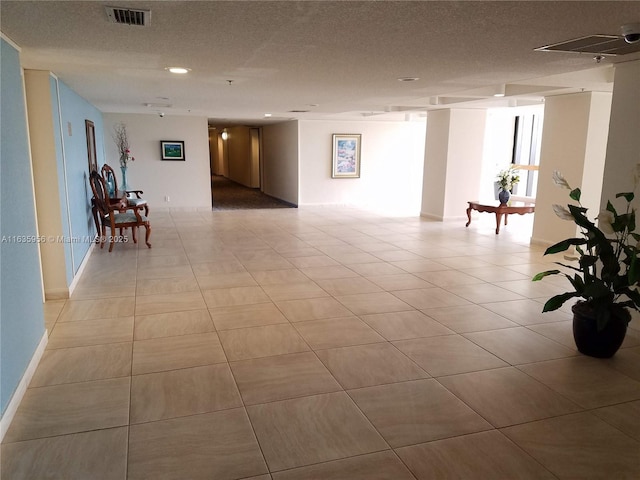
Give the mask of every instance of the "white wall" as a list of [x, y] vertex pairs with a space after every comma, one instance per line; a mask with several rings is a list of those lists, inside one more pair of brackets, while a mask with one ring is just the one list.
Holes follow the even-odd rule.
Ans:
[[227, 129], [228, 133], [228, 137], [225, 142], [225, 146], [228, 152], [228, 178], [246, 187], [253, 188], [259, 186], [252, 183], [251, 145], [250, 128], [245, 126], [235, 126]]
[[[116, 144], [112, 139], [113, 126], [121, 122], [126, 125], [132, 154], [136, 160], [129, 163], [127, 175], [130, 188], [144, 190], [144, 198], [148, 200], [152, 214], [155, 209], [211, 209], [211, 199], [208, 132], [207, 118], [203, 117], [181, 116], [166, 115], [163, 119], [156, 115], [106, 113], [104, 119], [106, 160], [116, 171], [120, 183], [119, 160]], [[161, 140], [181, 140], [185, 142], [185, 161], [162, 161], [160, 145]], [[166, 196], [170, 198], [169, 202], [164, 201]]]
[[566, 205], [571, 202], [568, 195], [568, 190], [556, 187], [552, 181], [553, 170], [559, 170], [573, 188], [582, 187], [581, 203], [590, 209], [589, 215], [593, 219], [597, 214], [601, 191], [601, 183], [604, 167], [604, 155], [607, 138], [611, 94], [586, 92], [574, 94], [547, 97], [545, 105], [545, 118], [542, 135], [538, 189], [532, 239], [533, 243], [549, 245], [569, 237], [575, 236], [577, 229], [574, 223], [559, 219], [552, 210], [552, 204]]
[[[60, 197], [58, 186], [62, 183], [58, 175], [58, 168], [56, 144], [56, 133], [54, 129], [54, 116], [51, 92], [51, 72], [39, 70], [25, 70], [24, 74], [30, 136], [37, 214], [38, 229], [41, 234], [61, 237], [70, 233], [63, 230], [63, 213], [61, 203], [54, 200]], [[64, 246], [59, 242], [45, 242], [40, 245], [43, 277], [45, 293], [49, 299], [58, 298], [68, 298], [69, 289]]]
[[428, 113], [428, 123], [426, 135], [426, 143], [425, 150], [421, 215], [442, 219], [445, 202], [447, 160], [449, 141], [449, 132], [451, 112], [449, 109], [432, 111]]
[[[611, 108], [610, 125], [606, 154], [606, 160], [601, 205], [603, 209], [608, 199], [614, 201], [615, 193], [630, 191], [633, 186], [632, 181], [632, 173], [636, 164], [640, 163], [640, 60], [616, 65], [612, 104]], [[640, 192], [636, 191], [635, 207], [640, 209]]]
[[425, 156], [424, 187], [422, 198], [421, 215], [439, 220], [465, 218], [469, 200], [475, 200], [479, 198], [486, 119], [486, 110], [458, 109], [428, 112], [427, 139]]
[[299, 204], [298, 186], [299, 168], [298, 162], [299, 158], [298, 151], [298, 121], [290, 121], [262, 127], [262, 169], [263, 173], [262, 184], [262, 189], [264, 193], [296, 205]]
[[[418, 213], [420, 209], [424, 155], [425, 122], [394, 122], [312, 121], [300, 121], [300, 205], [349, 205], [395, 213]], [[361, 134], [361, 178], [331, 179], [333, 134]]]

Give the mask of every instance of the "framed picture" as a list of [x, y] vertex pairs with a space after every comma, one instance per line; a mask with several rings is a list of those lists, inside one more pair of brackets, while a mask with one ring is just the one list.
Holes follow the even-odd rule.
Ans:
[[97, 164], [96, 142], [95, 139], [95, 127], [93, 122], [89, 120], [85, 120], [86, 137], [89, 173], [93, 171], [98, 169]]
[[333, 134], [333, 151], [332, 178], [360, 178], [360, 160], [361, 134]]
[[161, 141], [161, 159], [164, 160], [181, 161], [185, 161], [184, 141]]

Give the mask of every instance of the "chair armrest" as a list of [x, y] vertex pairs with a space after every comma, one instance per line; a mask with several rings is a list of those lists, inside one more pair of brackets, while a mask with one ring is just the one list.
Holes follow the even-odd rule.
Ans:
[[141, 196], [139, 195], [143, 194], [143, 191], [139, 190], [130, 190], [126, 191], [126, 193], [127, 195], [132, 193], [135, 194], [140, 200]]
[[117, 212], [128, 209], [128, 201], [126, 196], [119, 198], [110, 198], [108, 208], [110, 212]]

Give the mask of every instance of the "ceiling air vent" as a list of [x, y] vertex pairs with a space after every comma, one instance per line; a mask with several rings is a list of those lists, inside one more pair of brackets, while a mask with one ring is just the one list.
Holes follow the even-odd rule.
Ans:
[[151, 12], [147, 10], [130, 9], [118, 7], [105, 7], [108, 18], [110, 22], [118, 24], [137, 26], [146, 26], [149, 24]]
[[537, 51], [553, 51], [569, 53], [575, 53], [596, 54], [608, 56], [624, 55], [640, 51], [640, 43], [630, 44], [626, 42], [622, 36], [610, 35], [592, 35], [541, 47], [534, 49]]

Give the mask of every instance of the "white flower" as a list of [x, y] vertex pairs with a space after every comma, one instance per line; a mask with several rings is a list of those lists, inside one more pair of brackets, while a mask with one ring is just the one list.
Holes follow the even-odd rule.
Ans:
[[560, 219], [572, 221], [574, 220], [574, 218], [570, 211], [565, 207], [561, 206], [562, 205], [553, 204], [552, 207], [554, 211], [554, 212]]
[[554, 171], [552, 177], [555, 184], [555, 185], [559, 187], [564, 188], [571, 190], [570, 186], [566, 180], [559, 171]]
[[598, 221], [598, 226], [604, 233], [609, 234], [613, 234], [614, 232], [612, 225], [613, 220], [614, 222], [614, 217], [613, 213], [607, 210], [602, 210], [596, 218]]

